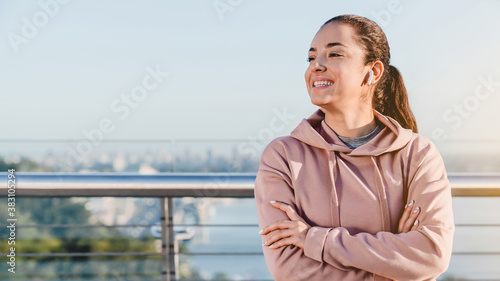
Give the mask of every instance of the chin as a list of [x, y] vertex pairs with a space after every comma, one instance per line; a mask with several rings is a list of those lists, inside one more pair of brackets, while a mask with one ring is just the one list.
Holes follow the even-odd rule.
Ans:
[[326, 105], [328, 105], [329, 102], [325, 101], [324, 99], [312, 98], [311, 97], [311, 102], [312, 104], [317, 106], [322, 107]]
[[325, 105], [332, 102], [332, 100], [330, 96], [320, 95], [310, 95], [311, 103], [315, 105], [320, 106]]

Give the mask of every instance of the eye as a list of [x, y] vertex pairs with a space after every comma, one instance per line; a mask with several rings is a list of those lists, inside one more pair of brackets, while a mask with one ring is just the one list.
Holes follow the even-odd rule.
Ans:
[[328, 55], [330, 56], [328, 57], [338, 57], [342, 55], [336, 53], [332, 53]]
[[312, 57], [308, 57], [307, 60], [307, 62], [310, 62], [315, 59]]

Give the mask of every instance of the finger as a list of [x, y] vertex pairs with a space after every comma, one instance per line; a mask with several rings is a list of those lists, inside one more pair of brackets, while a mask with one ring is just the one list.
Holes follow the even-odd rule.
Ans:
[[413, 225], [411, 231], [412, 229], [412, 231], [417, 229], [420, 223], [418, 219], [416, 220], [415, 221]]
[[294, 231], [290, 229], [286, 229], [284, 230], [276, 230], [271, 233], [263, 243], [264, 246], [269, 246], [280, 240], [294, 235]]
[[302, 220], [302, 219], [293, 208], [293, 207], [287, 204], [280, 202], [274, 201], [270, 201], [271, 205], [274, 207], [286, 212], [287, 216], [292, 220]]
[[272, 249], [276, 249], [289, 245], [295, 245], [296, 241], [297, 243], [297, 239], [295, 236], [291, 236], [291, 237], [284, 238], [275, 242], [271, 244], [269, 244], [268, 248]]
[[405, 209], [399, 222], [398, 232], [400, 232], [401, 233], [406, 222], [411, 213], [412, 209], [411, 207], [412, 207], [415, 201], [413, 200], [411, 200], [405, 207]]
[[285, 229], [289, 228], [294, 227], [294, 223], [292, 221], [288, 220], [279, 220], [275, 222], [271, 224], [270, 224], [262, 229], [258, 234], [265, 235], [273, 231], [280, 229]]
[[411, 230], [417, 218], [420, 213], [420, 207], [416, 206], [415, 205], [410, 215], [406, 221], [404, 226], [403, 228], [403, 232], [407, 232]]
[[420, 207], [416, 206], [411, 213], [408, 219], [405, 223], [405, 225], [403, 229], [404, 232], [407, 232], [411, 230], [417, 218], [420, 213]]

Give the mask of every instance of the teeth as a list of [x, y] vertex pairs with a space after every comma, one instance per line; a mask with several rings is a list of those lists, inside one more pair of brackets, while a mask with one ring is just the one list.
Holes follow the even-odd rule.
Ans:
[[332, 85], [334, 83], [327, 81], [315, 81], [314, 83], [314, 87], [319, 87]]

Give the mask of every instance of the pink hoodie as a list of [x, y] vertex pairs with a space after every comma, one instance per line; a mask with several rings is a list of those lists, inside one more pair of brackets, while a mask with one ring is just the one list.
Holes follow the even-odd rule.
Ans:
[[[285, 212], [271, 206], [269, 201], [274, 200], [286, 203], [292, 206], [302, 218], [312, 226], [307, 233], [304, 249], [291, 245], [273, 250], [263, 245], [263, 251], [268, 268], [274, 279], [278, 281], [311, 280], [433, 280], [447, 269], [451, 257], [454, 229], [451, 190], [442, 159], [436, 147], [426, 138], [400, 126], [395, 120], [374, 110], [375, 115], [385, 126], [375, 137], [365, 144], [353, 150], [347, 147], [324, 121], [324, 112], [319, 108], [308, 119], [304, 118], [289, 136], [279, 137], [270, 142], [262, 154], [254, 190], [260, 229], [278, 220], [289, 220]], [[398, 224], [405, 206], [412, 198], [420, 208], [418, 229], [398, 234]], [[262, 235], [263, 242], [268, 235]]]

